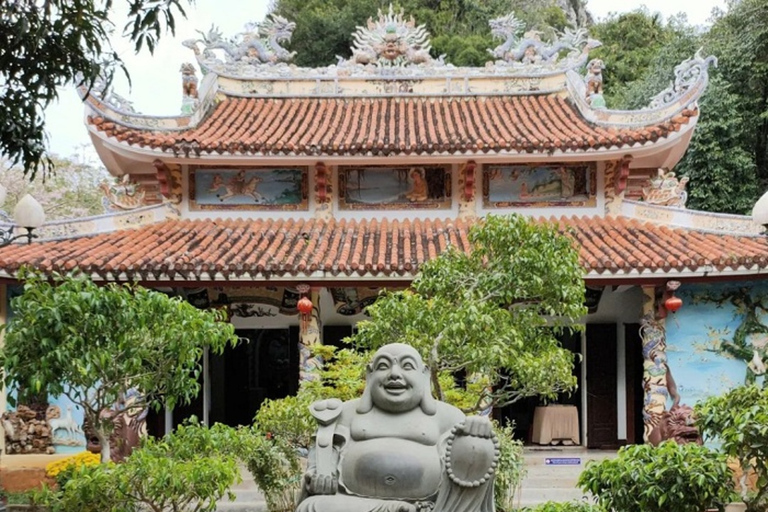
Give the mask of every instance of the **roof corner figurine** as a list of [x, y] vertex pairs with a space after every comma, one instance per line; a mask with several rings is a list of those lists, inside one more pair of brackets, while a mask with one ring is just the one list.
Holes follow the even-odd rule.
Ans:
[[487, 418], [480, 416], [467, 417], [457, 408], [434, 399], [431, 394], [429, 372], [418, 352], [408, 345], [396, 343], [384, 346], [376, 352], [366, 369], [366, 387], [361, 398], [342, 403], [338, 398], [312, 403], [311, 412], [318, 424], [314, 446], [310, 451], [302, 498], [296, 512], [466, 512], [494, 512], [493, 483], [499, 455], [498, 441]]

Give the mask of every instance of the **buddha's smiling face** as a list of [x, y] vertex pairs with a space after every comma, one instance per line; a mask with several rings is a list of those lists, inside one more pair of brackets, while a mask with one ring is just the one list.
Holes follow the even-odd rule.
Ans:
[[367, 386], [370, 386], [372, 400], [376, 407], [385, 411], [397, 413], [412, 410], [418, 406], [427, 389], [428, 377], [425, 367], [418, 353], [410, 346], [399, 344], [393, 344], [382, 348], [375, 355], [368, 371]]

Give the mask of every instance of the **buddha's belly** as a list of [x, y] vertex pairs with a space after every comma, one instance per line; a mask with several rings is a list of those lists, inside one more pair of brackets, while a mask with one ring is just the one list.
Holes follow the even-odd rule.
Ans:
[[402, 439], [383, 438], [361, 441], [353, 441], [345, 448], [341, 462], [341, 483], [350, 493], [370, 497], [410, 499], [424, 499], [436, 493], [440, 481], [441, 465], [437, 448]]

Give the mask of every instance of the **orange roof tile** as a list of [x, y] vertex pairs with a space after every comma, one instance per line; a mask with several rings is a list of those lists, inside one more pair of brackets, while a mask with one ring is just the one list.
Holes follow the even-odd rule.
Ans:
[[[227, 279], [281, 277], [311, 278], [319, 270], [325, 277], [384, 276], [410, 278], [422, 263], [451, 246], [466, 251], [468, 223], [461, 220], [338, 220], [177, 220], [82, 238], [10, 246], [0, 249], [0, 271], [10, 276], [24, 264], [46, 271], [79, 270], [108, 279], [186, 279], [207, 281]], [[768, 238], [722, 235], [656, 225], [622, 217], [564, 217], [554, 220], [577, 244], [587, 275], [620, 275], [652, 272], [755, 269], [768, 268]]]
[[558, 150], [582, 150], [639, 144], [665, 137], [698, 113], [688, 109], [676, 118], [658, 125], [633, 128], [606, 128], [587, 122], [568, 100], [558, 95], [543, 95], [519, 96], [453, 97], [299, 98], [226, 98], [196, 127], [182, 131], [155, 131], [133, 128], [99, 117], [89, 117], [88, 123], [106, 134], [130, 145], [155, 148], [176, 153], [236, 153], [252, 155], [270, 155], [291, 154], [308, 156], [365, 154], [374, 155], [441, 153], [544, 152]]

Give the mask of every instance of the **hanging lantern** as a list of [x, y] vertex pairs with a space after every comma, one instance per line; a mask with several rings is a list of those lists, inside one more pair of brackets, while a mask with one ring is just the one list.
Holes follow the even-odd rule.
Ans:
[[309, 324], [311, 320], [311, 316], [313, 308], [313, 303], [308, 297], [304, 296], [298, 301], [297, 305], [300, 315], [300, 323], [302, 332], [306, 332], [308, 328]]
[[673, 292], [665, 301], [664, 304], [665, 309], [673, 313], [680, 309], [684, 303], [681, 298], [675, 296]]

